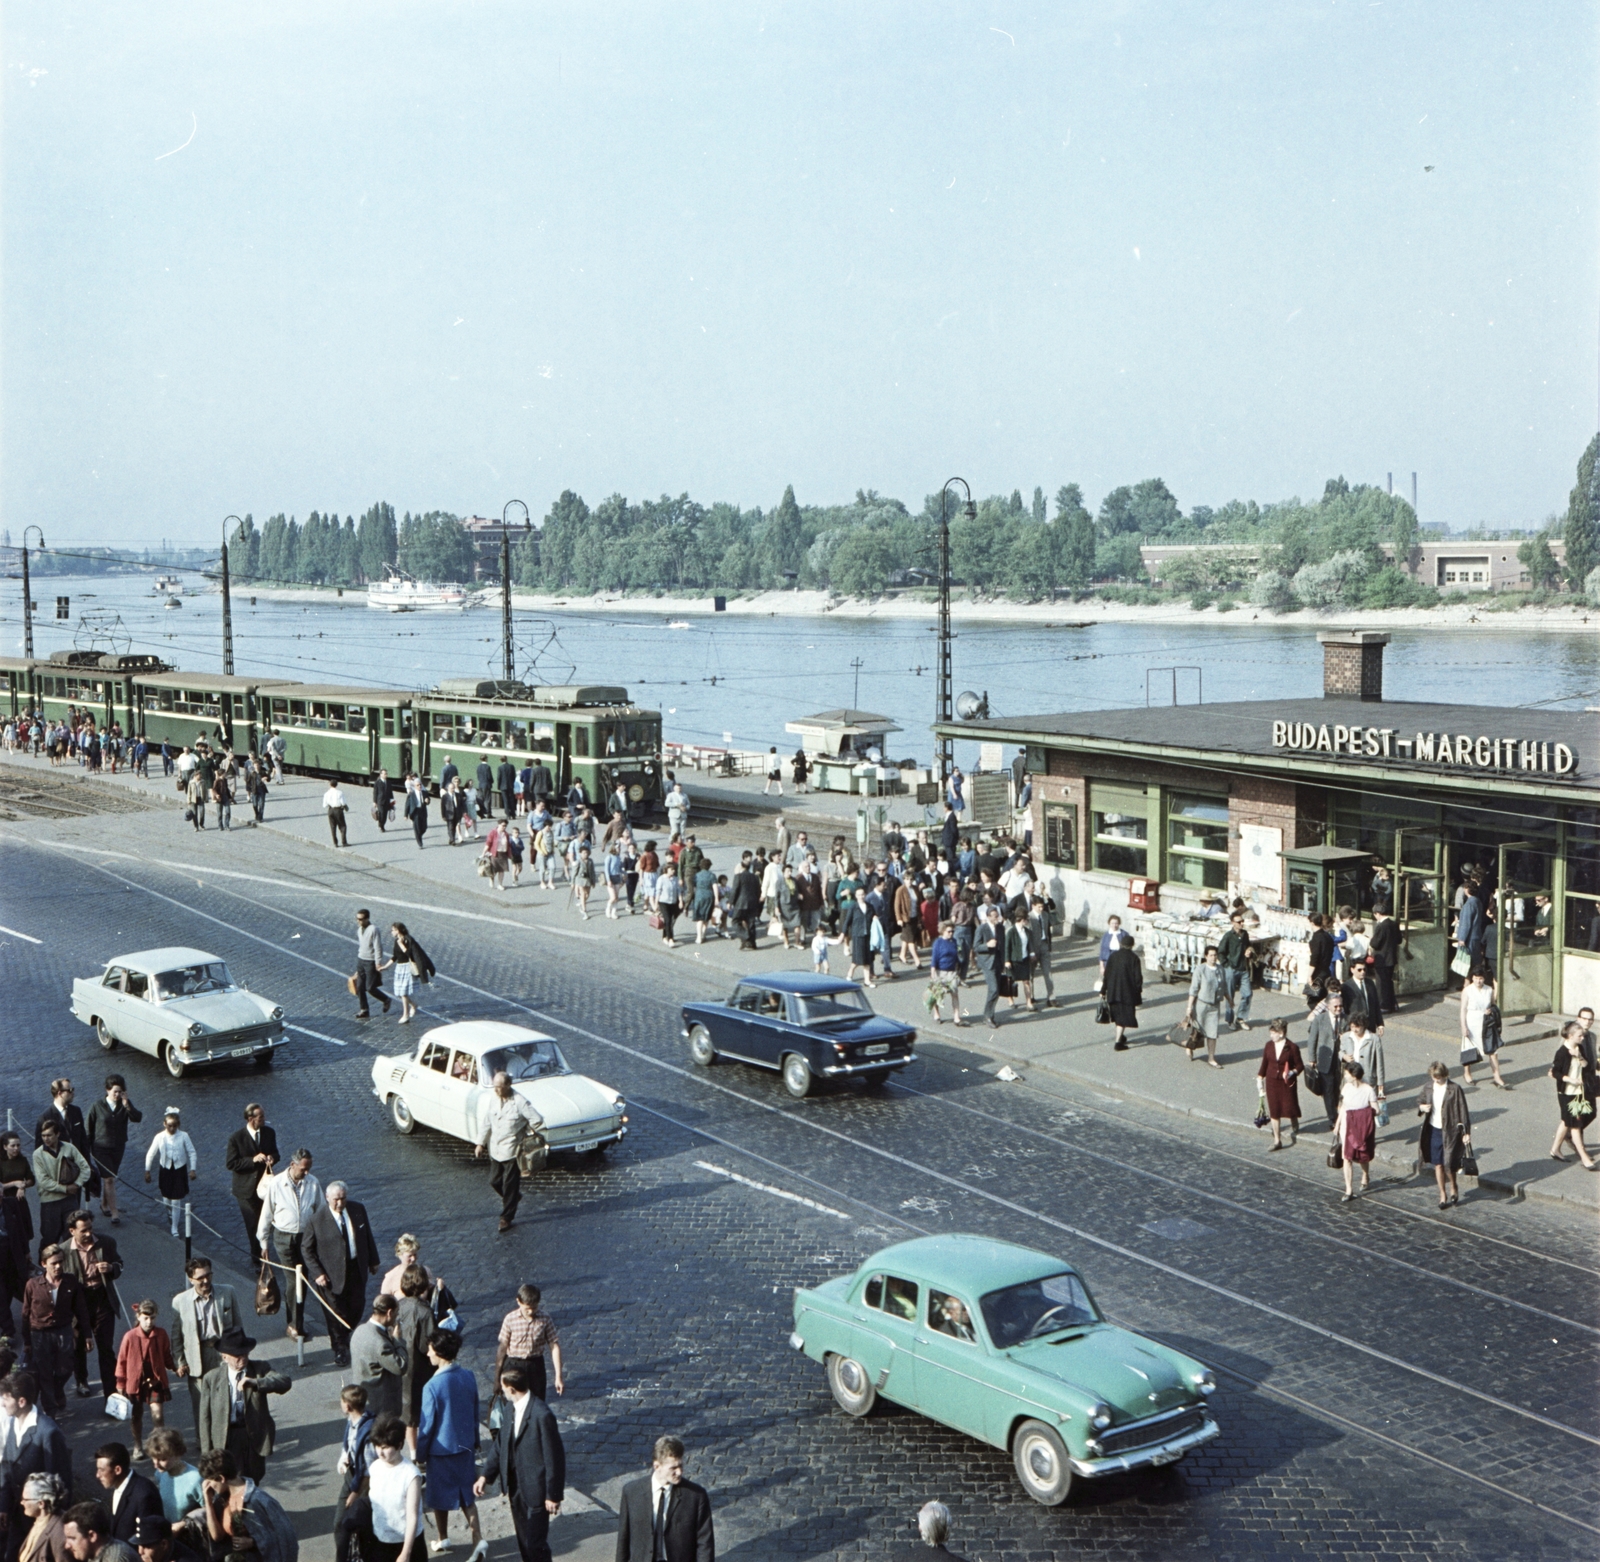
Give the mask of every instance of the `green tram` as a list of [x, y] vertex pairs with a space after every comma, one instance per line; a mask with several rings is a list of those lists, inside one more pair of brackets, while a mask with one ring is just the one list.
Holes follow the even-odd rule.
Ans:
[[636, 813], [645, 813], [664, 798], [660, 712], [632, 705], [625, 687], [602, 685], [537, 686], [470, 679], [446, 680], [427, 692], [275, 681], [175, 670], [152, 656], [58, 650], [47, 661], [0, 657], [0, 715], [17, 716], [32, 706], [51, 721], [67, 718], [70, 709], [93, 711], [97, 724], [182, 747], [201, 737], [239, 753], [259, 753], [274, 732], [285, 738], [287, 770], [361, 783], [369, 782], [382, 767], [395, 779], [414, 771], [427, 777], [435, 791], [446, 763], [470, 777], [485, 756], [495, 770], [507, 755], [519, 768], [530, 759], [544, 759], [560, 793], [581, 778], [590, 798], [599, 804], [622, 784]]

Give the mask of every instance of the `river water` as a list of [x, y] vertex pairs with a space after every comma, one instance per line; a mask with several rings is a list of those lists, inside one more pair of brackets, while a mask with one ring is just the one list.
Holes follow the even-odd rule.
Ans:
[[[669, 617], [619, 606], [615, 610], [516, 614], [517, 672], [529, 681], [624, 683], [638, 703], [662, 710], [667, 740], [716, 745], [794, 748], [784, 722], [844, 704], [889, 715], [905, 730], [890, 741], [891, 754], [930, 762], [935, 693], [935, 636], [923, 621], [822, 618], [693, 618], [686, 629], [669, 629]], [[1321, 652], [1311, 628], [1248, 618], [1249, 609], [1220, 622], [1190, 626], [1112, 622], [1079, 629], [1022, 624], [957, 625], [954, 687], [988, 693], [994, 716], [1143, 705], [1170, 702], [1177, 665], [1180, 702], [1306, 697], [1321, 693]], [[311, 603], [251, 600], [247, 590], [233, 595], [234, 666], [241, 676], [424, 689], [447, 676], [499, 677], [501, 665], [499, 606], [453, 614], [392, 615], [367, 609], [363, 592]], [[1600, 634], [1439, 630], [1395, 632], [1386, 654], [1385, 691], [1391, 698], [1574, 709], [1600, 704]], [[221, 667], [221, 598], [191, 574], [181, 608], [165, 609], [147, 577], [34, 578], [36, 654], [85, 643], [84, 615], [114, 620], [133, 651], [154, 652], [179, 668], [215, 671]], [[20, 583], [6, 582], [0, 635], [9, 655], [21, 655]], [[53, 618], [55, 596], [70, 597], [70, 620]]]

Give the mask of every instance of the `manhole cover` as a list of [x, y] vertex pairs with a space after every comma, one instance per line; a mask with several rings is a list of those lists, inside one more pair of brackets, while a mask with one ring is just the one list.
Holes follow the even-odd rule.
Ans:
[[1167, 1240], [1176, 1241], [1191, 1240], [1212, 1234], [1213, 1229], [1184, 1217], [1173, 1217], [1143, 1224], [1141, 1228]]

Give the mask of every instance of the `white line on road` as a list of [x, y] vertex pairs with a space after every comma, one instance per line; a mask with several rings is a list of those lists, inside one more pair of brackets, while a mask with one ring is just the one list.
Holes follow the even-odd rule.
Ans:
[[40, 945], [44, 942], [40, 939], [8, 927], [0, 926], [0, 933], [21, 939], [32, 944]]
[[284, 1029], [291, 1031], [338, 1046], [343, 1047], [349, 1045], [346, 1041], [296, 1025], [286, 1023]]
[[711, 1172], [758, 1191], [796, 1203], [843, 1220], [852, 1219], [848, 1214], [801, 1195], [755, 1180], [709, 1162], [697, 1160], [693, 1163], [695, 1167]]

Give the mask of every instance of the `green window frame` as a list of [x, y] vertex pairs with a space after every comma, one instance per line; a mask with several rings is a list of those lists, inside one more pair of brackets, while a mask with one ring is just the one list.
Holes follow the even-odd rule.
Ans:
[[1149, 877], [1150, 817], [1152, 799], [1145, 788], [1108, 783], [1090, 782], [1090, 799], [1092, 835], [1092, 864], [1095, 870], [1131, 877]]
[[1173, 791], [1167, 795], [1167, 866], [1165, 876], [1167, 882], [1214, 890], [1227, 888], [1229, 863], [1228, 797], [1223, 795]]
[[1047, 801], [1043, 805], [1044, 861], [1069, 868], [1076, 868], [1078, 861], [1078, 811], [1077, 804]]

